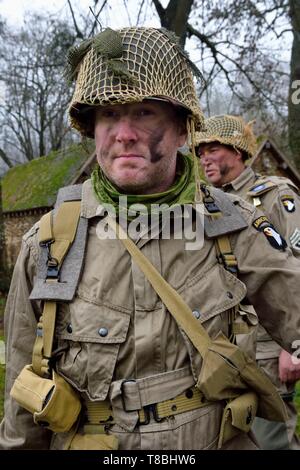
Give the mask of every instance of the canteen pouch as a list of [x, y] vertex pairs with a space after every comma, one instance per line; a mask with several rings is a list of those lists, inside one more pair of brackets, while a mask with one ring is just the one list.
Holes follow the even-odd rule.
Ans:
[[218, 446], [219, 449], [228, 441], [234, 437], [242, 431], [246, 433], [250, 431], [254, 418], [257, 412], [258, 400], [256, 393], [252, 392], [246, 392], [228, 403], [224, 409], [222, 417]]
[[77, 419], [81, 408], [81, 403], [79, 397], [71, 386], [60, 376], [54, 371], [52, 371], [52, 379], [42, 378], [34, 372], [31, 365], [26, 365], [16, 379], [12, 388], [10, 394], [20, 405], [28, 411], [33, 414], [34, 422], [56, 433], [66, 432], [70, 429]]
[[231, 400], [248, 391], [252, 391], [256, 393], [258, 397], [258, 402], [257, 415], [263, 418], [273, 421], [285, 421], [287, 417], [285, 406], [274, 385], [257, 365], [254, 361], [235, 345], [229, 342], [222, 332], [219, 332], [215, 339], [210, 344], [204, 356], [201, 370], [197, 385], [208, 401]]

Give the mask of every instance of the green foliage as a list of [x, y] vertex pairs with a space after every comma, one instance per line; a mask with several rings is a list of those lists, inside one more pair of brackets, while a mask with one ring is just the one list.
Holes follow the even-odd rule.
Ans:
[[53, 151], [47, 156], [36, 159], [23, 165], [19, 165], [9, 170], [4, 176], [2, 180], [2, 194], [3, 212], [14, 211], [29, 209], [40, 207], [48, 207], [53, 205], [59, 188], [71, 183], [72, 179], [76, 176], [80, 168], [88, 158], [89, 154], [80, 144], [74, 144], [64, 151]]

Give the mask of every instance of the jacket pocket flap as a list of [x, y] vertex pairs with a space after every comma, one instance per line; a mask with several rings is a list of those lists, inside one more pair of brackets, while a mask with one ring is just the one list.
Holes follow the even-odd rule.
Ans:
[[130, 320], [130, 316], [126, 313], [111, 309], [106, 306], [93, 304], [77, 297], [73, 303], [68, 305], [66, 304], [61, 305], [59, 319], [57, 327], [57, 336], [62, 339], [80, 342], [105, 343], [120, 343], [124, 342], [126, 338]]

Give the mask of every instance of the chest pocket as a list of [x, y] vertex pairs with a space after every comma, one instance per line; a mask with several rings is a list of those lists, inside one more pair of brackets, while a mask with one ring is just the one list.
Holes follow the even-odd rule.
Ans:
[[[246, 294], [246, 286], [235, 276], [229, 272], [220, 264], [215, 264], [208, 267], [206, 271], [199, 274], [187, 282], [180, 293], [193, 312], [193, 314], [199, 322], [201, 322], [212, 339], [221, 331], [228, 337], [230, 333], [229, 328], [231, 320], [232, 308], [239, 304]], [[192, 370], [195, 380], [197, 380], [200, 372], [202, 361], [199, 353], [197, 353], [194, 347], [185, 334], [182, 332], [189, 353]]]
[[70, 304], [64, 304], [60, 306], [56, 330], [56, 337], [58, 341], [57, 357], [58, 356], [57, 368], [60, 374], [66, 377], [78, 391], [87, 393], [90, 399], [105, 400], [112, 379], [120, 346], [126, 339], [130, 320], [130, 315], [104, 306], [96, 305], [78, 297]]

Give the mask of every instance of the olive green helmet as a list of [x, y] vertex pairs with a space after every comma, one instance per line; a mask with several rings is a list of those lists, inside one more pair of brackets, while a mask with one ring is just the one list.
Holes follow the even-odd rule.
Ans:
[[101, 106], [139, 102], [154, 97], [164, 99], [176, 105], [183, 107], [192, 118], [196, 129], [201, 130], [203, 122], [203, 115], [198, 103], [192, 72], [201, 74], [178, 44], [175, 35], [164, 29], [133, 27], [115, 31], [108, 28], [94, 37], [84, 41], [78, 46], [71, 48], [68, 54], [67, 76], [72, 79], [76, 79], [75, 91], [69, 109], [69, 114], [72, 127], [76, 128], [82, 135], [93, 137], [94, 133], [94, 123], [89, 114], [94, 107]]
[[257, 147], [256, 138], [252, 130], [252, 122], [246, 123], [242, 117], [227, 115], [218, 115], [205, 120], [204, 129], [201, 131], [196, 133], [196, 146], [206, 143], [214, 142], [218, 142], [224, 145], [228, 145], [242, 152], [246, 158], [252, 158], [256, 153]]

